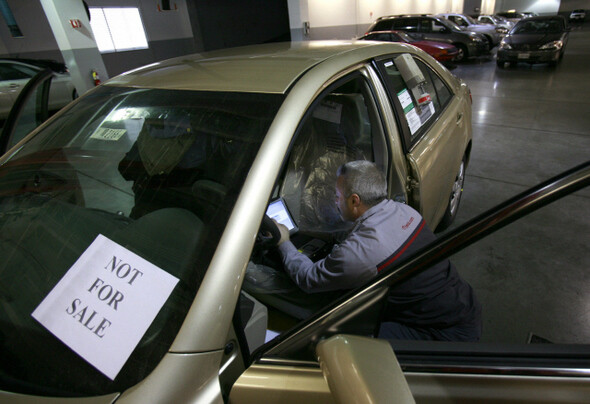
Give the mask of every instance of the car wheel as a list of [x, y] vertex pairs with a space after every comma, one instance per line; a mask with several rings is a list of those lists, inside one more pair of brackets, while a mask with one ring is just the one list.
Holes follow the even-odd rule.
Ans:
[[466, 60], [468, 56], [468, 52], [466, 46], [461, 44], [454, 44], [454, 45], [459, 51], [455, 59], [455, 61], [459, 62], [462, 61]]
[[465, 175], [466, 159], [464, 157], [461, 163], [453, 185], [446, 210], [441, 220], [436, 229], [436, 231], [440, 231], [446, 229], [451, 225], [455, 218], [457, 214], [463, 190]]

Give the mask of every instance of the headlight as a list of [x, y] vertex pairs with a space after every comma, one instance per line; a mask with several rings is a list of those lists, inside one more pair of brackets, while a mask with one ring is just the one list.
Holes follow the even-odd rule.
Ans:
[[509, 31], [506, 28], [502, 27], [498, 27], [494, 30], [498, 33], [501, 34], [505, 34]]
[[507, 50], [512, 49], [512, 46], [509, 44], [504, 40], [502, 40], [499, 47], [500, 49]]
[[563, 42], [560, 40], [556, 40], [558, 41], [553, 41], [543, 45], [538, 49], [542, 50], [560, 50], [563, 46]]
[[472, 34], [470, 35], [472, 40], [472, 41], [477, 42], [482, 42], [482, 41], [481, 37], [477, 36], [476, 34]]

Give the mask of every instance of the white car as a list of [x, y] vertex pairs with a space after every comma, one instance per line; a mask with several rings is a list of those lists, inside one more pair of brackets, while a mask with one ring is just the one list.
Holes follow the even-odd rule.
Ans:
[[506, 30], [505, 33], [507, 33], [514, 25], [514, 23], [508, 20], [498, 16], [492, 15], [481, 15], [477, 17], [477, 21], [482, 24], [489, 24], [494, 26], [497, 28], [502, 28]]
[[[0, 59], [0, 119], [6, 119], [13, 105], [23, 88], [29, 81], [34, 76], [43, 69], [37, 65], [32, 64], [12, 59]], [[61, 108], [77, 97], [77, 93], [71, 80], [69, 73], [56, 73], [50, 88], [49, 99], [49, 111], [54, 111]]]
[[569, 17], [570, 21], [584, 21], [585, 19], [586, 14], [584, 9], [576, 9], [572, 11]]

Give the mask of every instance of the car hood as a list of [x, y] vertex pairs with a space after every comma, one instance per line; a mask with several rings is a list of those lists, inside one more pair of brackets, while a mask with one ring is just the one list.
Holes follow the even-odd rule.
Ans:
[[505, 37], [505, 41], [513, 45], [529, 44], [530, 45], [542, 45], [549, 42], [559, 40], [563, 38], [563, 33], [534, 33], [532, 34], [522, 34], [510, 35]]

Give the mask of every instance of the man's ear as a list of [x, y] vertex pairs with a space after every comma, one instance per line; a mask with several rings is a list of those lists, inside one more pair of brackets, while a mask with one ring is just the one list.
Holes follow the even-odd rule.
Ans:
[[359, 207], [361, 204], [361, 200], [359, 195], [357, 194], [352, 194], [350, 197], [350, 202], [352, 207]]

